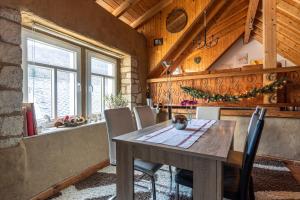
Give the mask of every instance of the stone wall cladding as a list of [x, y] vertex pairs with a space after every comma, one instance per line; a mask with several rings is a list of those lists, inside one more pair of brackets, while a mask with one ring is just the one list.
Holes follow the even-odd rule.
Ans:
[[5, 148], [18, 145], [22, 138], [23, 126], [23, 117], [21, 113], [22, 97], [23, 99], [22, 90], [23, 73], [21, 66], [22, 59], [21, 42], [21, 16], [19, 11], [13, 9], [0, 7], [0, 77], [0, 148]]
[[121, 71], [121, 94], [127, 98], [129, 102], [129, 107], [132, 108], [135, 106], [143, 104], [142, 103], [142, 94], [140, 82], [138, 72], [138, 62], [135, 56], [128, 56], [123, 59], [123, 60], [122, 59], [120, 73]]

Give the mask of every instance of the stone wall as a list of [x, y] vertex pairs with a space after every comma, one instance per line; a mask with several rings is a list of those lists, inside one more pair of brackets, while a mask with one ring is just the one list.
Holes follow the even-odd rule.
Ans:
[[20, 44], [21, 44], [21, 17], [19, 11], [4, 7], [0, 7], [0, 148], [5, 148], [15, 146], [19, 143], [22, 138], [23, 124], [23, 118], [21, 113], [22, 93], [22, 85], [23, 75], [21, 66], [22, 56]]
[[120, 69], [121, 75], [121, 94], [125, 97], [126, 97], [129, 102], [129, 107], [132, 108], [138, 105], [142, 105], [142, 97], [143, 99], [142, 92], [141, 83], [139, 79], [138, 70], [138, 61], [135, 57], [131, 56], [128, 56], [123, 59], [122, 60]]

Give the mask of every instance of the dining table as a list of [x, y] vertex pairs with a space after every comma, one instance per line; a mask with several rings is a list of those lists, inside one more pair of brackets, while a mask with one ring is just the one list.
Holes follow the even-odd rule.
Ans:
[[228, 120], [216, 120], [215, 123], [188, 148], [184, 148], [177, 146], [172, 146], [161, 143], [157, 143], [141, 140], [138, 139], [158, 131], [167, 127], [172, 126], [172, 121], [170, 120], [152, 126], [113, 138], [113, 141], [116, 142], [116, 158], [117, 162], [116, 166], [117, 180], [117, 200], [134, 200], [134, 160], [139, 159], [150, 162], [168, 165], [183, 169], [193, 171], [193, 200], [219, 200], [223, 199], [223, 164], [227, 161], [230, 150], [232, 146], [236, 122]]

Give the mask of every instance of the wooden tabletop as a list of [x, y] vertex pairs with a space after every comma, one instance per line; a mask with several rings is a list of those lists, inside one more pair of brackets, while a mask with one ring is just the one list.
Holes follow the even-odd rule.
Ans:
[[159, 144], [135, 140], [140, 137], [151, 133], [168, 126], [173, 123], [171, 121], [167, 121], [141, 130], [136, 131], [113, 138], [113, 141], [117, 142], [127, 143], [133, 145], [142, 145], [159, 149], [163, 149], [165, 151], [173, 151], [177, 153], [202, 157], [209, 158], [216, 160], [226, 161], [228, 156], [229, 151], [231, 146], [236, 123], [233, 121], [222, 120], [218, 121], [188, 149]]

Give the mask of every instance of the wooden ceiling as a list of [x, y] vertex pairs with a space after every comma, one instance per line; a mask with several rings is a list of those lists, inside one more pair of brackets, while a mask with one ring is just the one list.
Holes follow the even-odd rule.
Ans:
[[[148, 41], [150, 65], [150, 77], [157, 77], [163, 73], [160, 63], [164, 60], [172, 60], [177, 65], [185, 63], [190, 54], [195, 53], [190, 51], [190, 46], [193, 40], [203, 29], [203, 10], [206, 9], [208, 13], [208, 19], [210, 22], [208, 32], [212, 34], [220, 33], [224, 35], [227, 34], [228, 38], [223, 36], [227, 43], [219, 48], [218, 53], [212, 52], [198, 52], [205, 56], [209, 55], [213, 57], [201, 69], [208, 69], [242, 34], [244, 38], [244, 43], [248, 43], [250, 39], [254, 38], [262, 43], [262, 8], [261, 4], [262, 0], [215, 0], [155, 0], [96, 0], [97, 3], [118, 18], [145, 35]], [[300, 43], [300, 0], [277, 0], [276, 20], [277, 28], [277, 50], [279, 54], [295, 63], [296, 65], [300, 65], [300, 51], [299, 47]], [[180, 34], [170, 34], [165, 31], [165, 19], [166, 13], [178, 6], [185, 7], [188, 13], [190, 22], [187, 27]], [[164, 47], [152, 47], [153, 39], [160, 37], [164, 38]], [[232, 31], [236, 31], [234, 38]], [[168, 44], [169, 40], [173, 41]]]
[[167, 6], [173, 2], [173, 0], [96, 0], [96, 4], [97, 3], [108, 11], [112, 13], [113, 15], [132, 27], [135, 28], [139, 27], [142, 24], [154, 16], [160, 11]]

